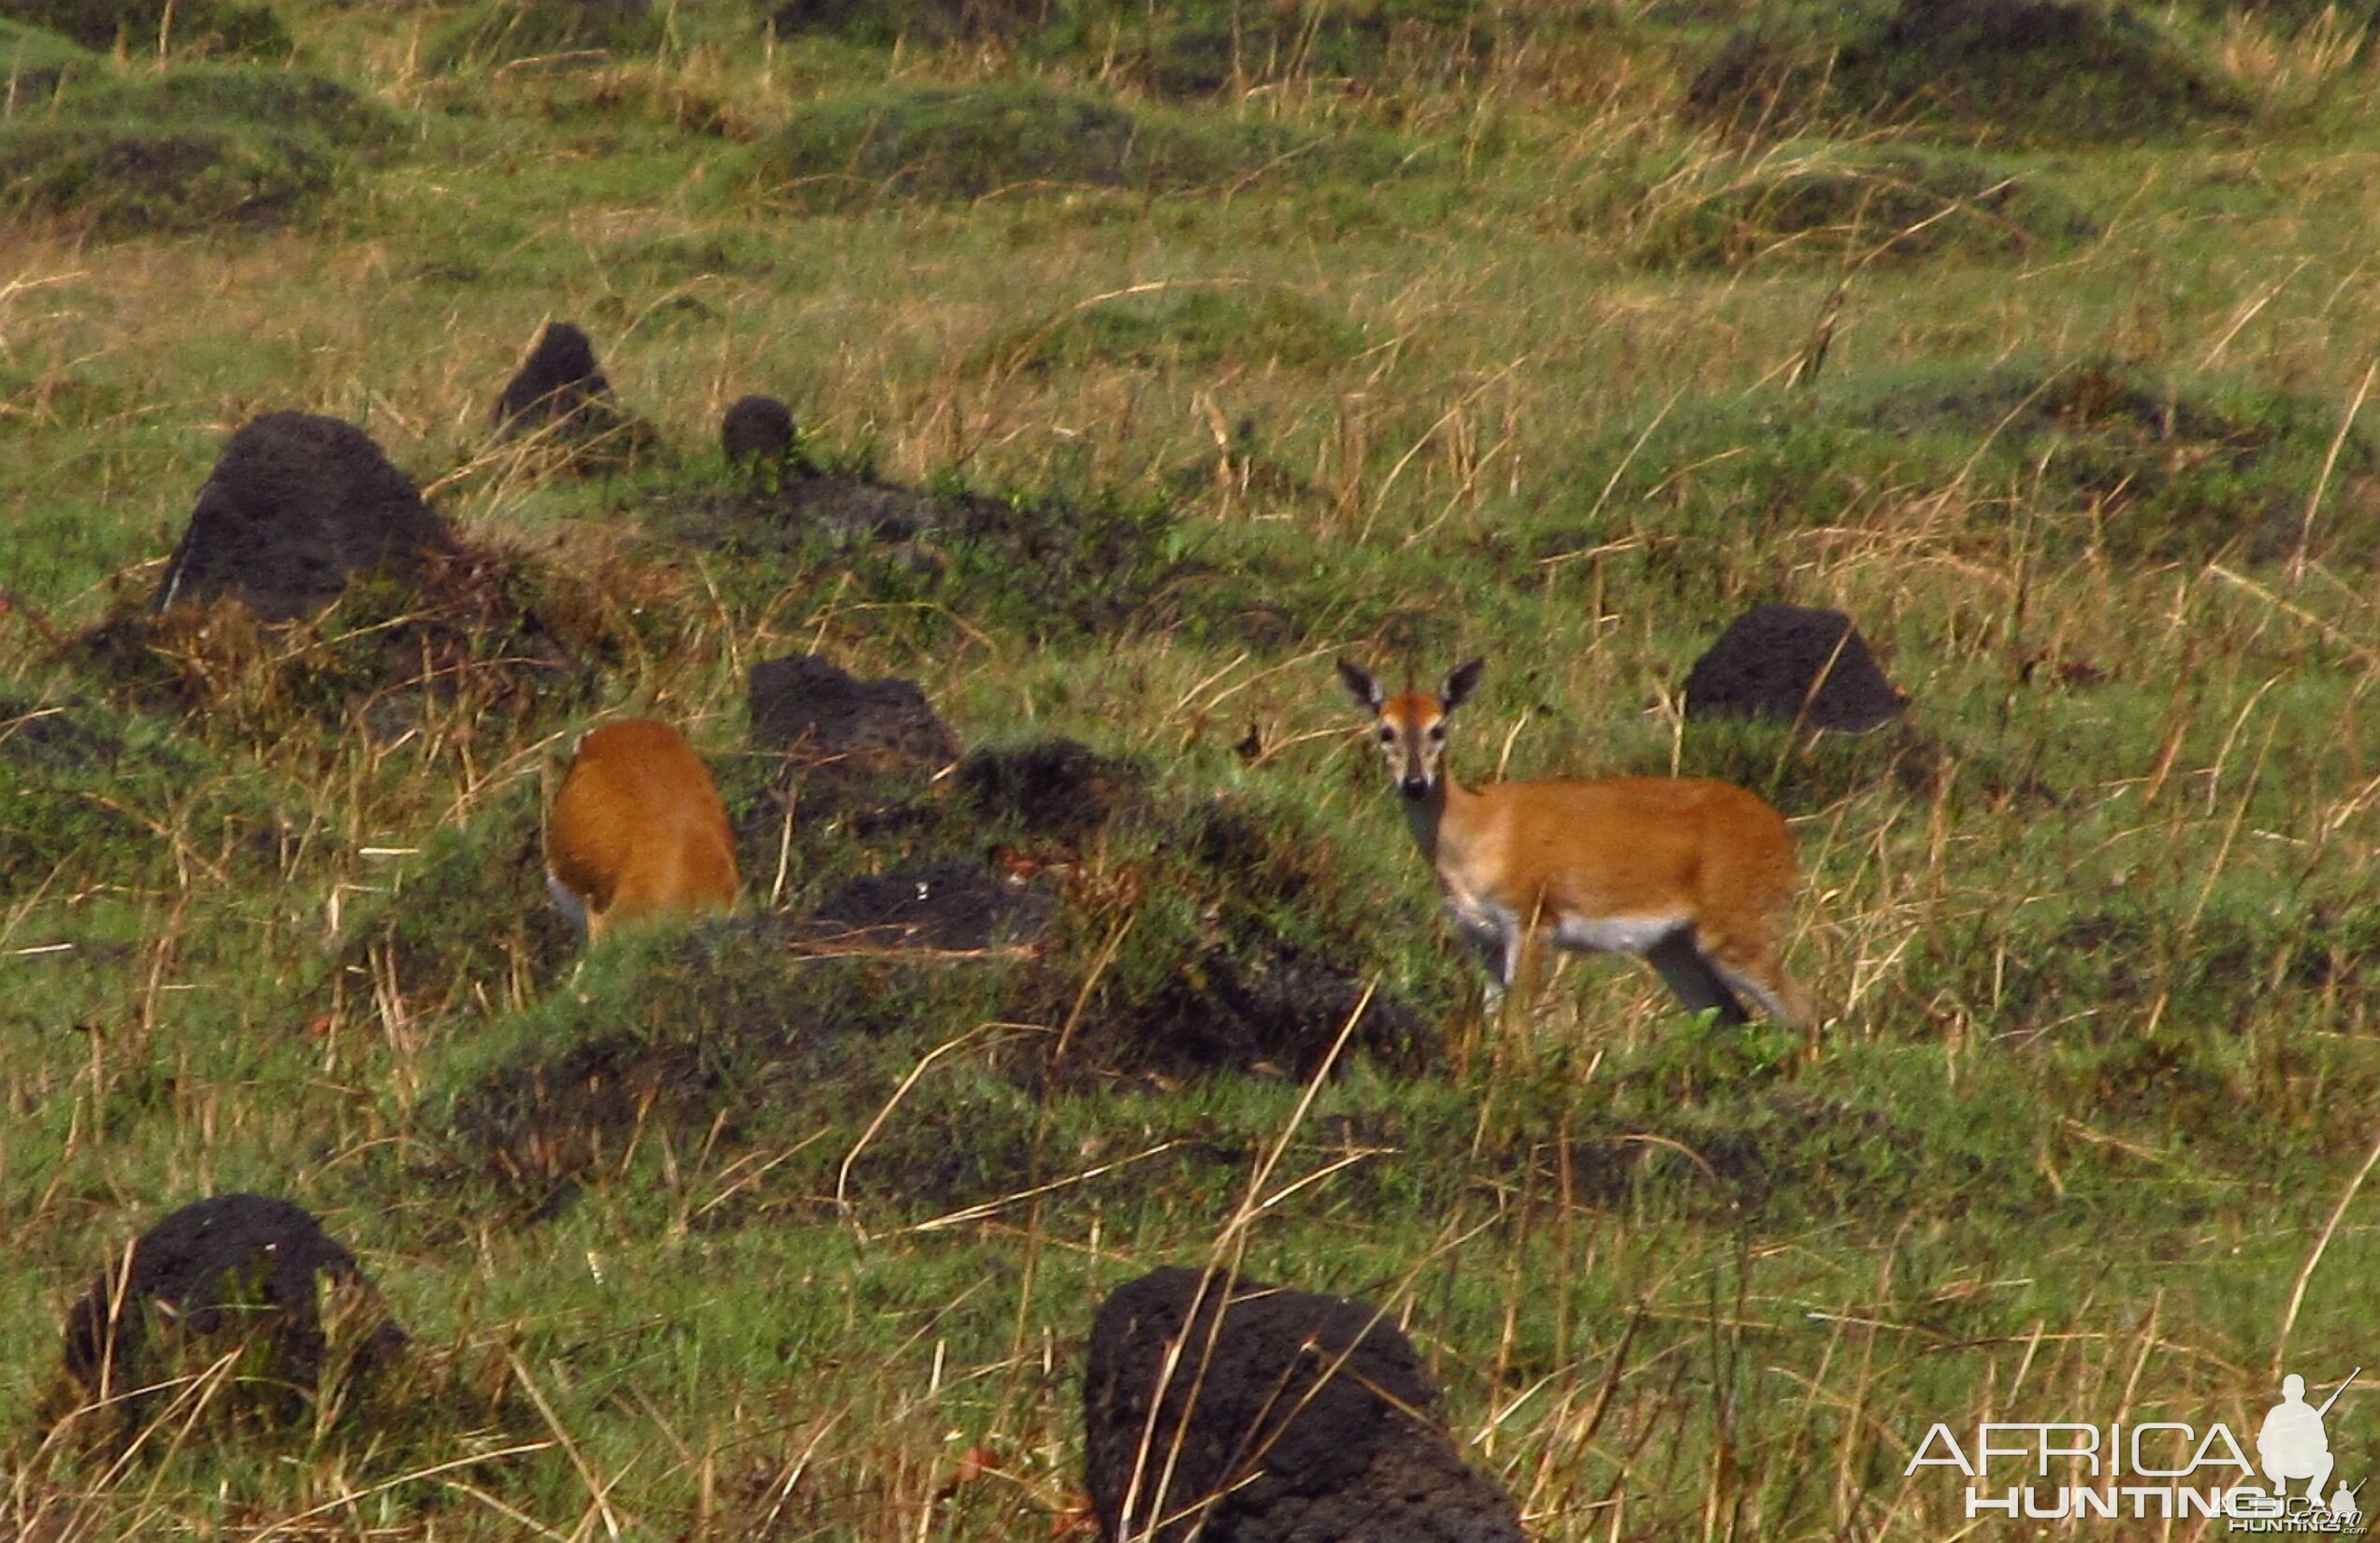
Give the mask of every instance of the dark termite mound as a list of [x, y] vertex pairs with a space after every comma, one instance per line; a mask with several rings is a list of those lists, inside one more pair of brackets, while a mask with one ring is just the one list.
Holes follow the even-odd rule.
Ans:
[[747, 698], [756, 746], [785, 755], [801, 772], [804, 798], [833, 802], [884, 781], [919, 781], [947, 765], [958, 754], [958, 741], [914, 682], [896, 678], [859, 679], [817, 655], [794, 655], [757, 664], [749, 673]]
[[[167, 1215], [97, 1276], [66, 1316], [64, 1369], [79, 1397], [93, 1405], [107, 1403], [117, 1430], [137, 1433], [171, 1379], [212, 1363], [238, 1346], [233, 1412], [252, 1411], [283, 1426], [302, 1415], [329, 1373], [351, 1377], [384, 1366], [402, 1348], [407, 1337], [383, 1308], [351, 1252], [325, 1233], [313, 1215], [289, 1201], [251, 1193], [232, 1193], [201, 1200]], [[332, 1303], [327, 1327], [322, 1298], [325, 1286]], [[178, 1356], [180, 1348], [195, 1345], [196, 1356]]]
[[352, 576], [377, 569], [414, 576], [426, 555], [454, 551], [454, 541], [445, 523], [427, 507], [414, 484], [362, 429], [338, 419], [289, 411], [260, 415], [232, 436], [202, 489], [154, 598], [155, 609], [230, 596], [266, 621], [286, 621], [326, 605], [343, 591]]
[[1012, 748], [980, 748], [969, 753], [959, 765], [955, 779], [959, 795], [979, 817], [1013, 821], [1031, 835], [1077, 840], [1093, 834], [1122, 808], [1141, 797], [1147, 780], [1147, 769], [1133, 760], [1102, 755], [1076, 741], [1051, 737]]
[[790, 410], [780, 399], [761, 395], [748, 395], [732, 403], [725, 415], [722, 426], [722, 450], [730, 468], [748, 474], [786, 466], [794, 454], [798, 428]]
[[532, 349], [500, 394], [492, 417], [500, 440], [535, 435], [579, 446], [617, 439], [622, 451], [636, 449], [641, 426], [619, 410], [609, 381], [599, 365], [590, 337], [575, 324], [558, 321], [546, 324]]
[[1087, 1483], [1103, 1538], [1200, 1543], [1521, 1543], [1516, 1506], [1493, 1480], [1465, 1466], [1442, 1420], [1440, 1397], [1409, 1341], [1370, 1304], [1164, 1267], [1120, 1287], [1101, 1306], [1092, 1328], [1085, 1388]]
[[1890, 722], [1905, 710], [1908, 699], [1885, 678], [1848, 614], [1838, 611], [1767, 603], [1737, 617], [1693, 667], [1684, 687], [1686, 717], [1767, 719], [1847, 732], [1863, 732]]

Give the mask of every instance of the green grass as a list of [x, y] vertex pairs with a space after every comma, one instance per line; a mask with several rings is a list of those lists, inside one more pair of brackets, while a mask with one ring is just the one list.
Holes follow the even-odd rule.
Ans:
[[[2257, 110], [2160, 117], [2141, 143], [1981, 90], [1891, 123], [1747, 146], [1680, 112], [1737, 11], [1328, 6], [1311, 46], [1174, 94], [1150, 29], [770, 37], [745, 0], [656, 7], [663, 36], [549, 70], [490, 40], [440, 54], [481, 12], [289, 2], [279, 12], [306, 70], [98, 58], [0, 122], [13, 144], [305, 142], [329, 177], [277, 224], [168, 188], [169, 221], [20, 195], [0, 301], [0, 1436], [16, 1476], [0, 1517], [93, 1536], [1041, 1536], [1079, 1479], [1082, 1342], [1098, 1296], [1138, 1270], [1235, 1248], [1260, 1276], [1392, 1301], [1446, 1388], [1457, 1439], [1522, 1499], [1534, 1537], [1947, 1537], [1966, 1526], [1955, 1485], [1902, 1469], [1932, 1421], [2257, 1419], [2280, 1364], [2325, 1389], [2364, 1358], [2376, 1197], [2357, 1186], [2380, 1091], [2379, 475], [2369, 389], [2372, 67], [2321, 24], [2158, 12], [2157, 36]], [[1494, 1027], [1329, 662], [1344, 651], [1393, 678], [1489, 657], [1450, 753], [1465, 777], [1691, 772], [1750, 785], [1790, 817], [1808, 882], [1788, 962], [1833, 1012], [1818, 1039], [1684, 1020], [1641, 965], [1574, 959], [1529, 1009]], [[115, 1248], [182, 1202], [244, 1187], [298, 1199], [354, 1247], [414, 1339], [404, 1365], [319, 1430], [199, 1430], [121, 1470], [42, 1435], [65, 1309]], [[289, 630], [142, 611], [216, 453], [249, 416], [284, 407], [353, 419], [427, 488], [472, 554], [426, 594], [376, 583]], [[542, 895], [538, 826], [574, 732], [615, 710], [684, 723], [738, 820], [744, 915], [581, 952]], [[1065, 735], [1136, 768], [1116, 816], [1087, 834], [1037, 829], [925, 772], [837, 801], [796, 798], [746, 734], [745, 671], [798, 650], [916, 681], [968, 749]], [[1854, 741], [1678, 720], [1685, 671], [1738, 608], [1771, 598], [1848, 609], [1913, 703], [1906, 722]], [[926, 961], [793, 949], [786, 922], [858, 876], [954, 858], [1029, 881], [1053, 917], [1034, 949]], [[523, 344], [545, 319], [577, 320], [663, 454], [588, 478], [490, 440], [487, 414]], [[752, 390], [786, 399], [832, 495], [746, 490], [716, 463], [718, 414]], [[1356, 1046], [1307, 1105], [1297, 1067], [1370, 985], [1419, 1031]], [[874, 480], [917, 490], [914, 540], [840, 523]], [[2351, 1484], [2380, 1459], [2360, 1382], [2330, 1422]], [[978, 1445], [999, 1472], [946, 1485]]]
[[221, 0], [7, 0], [6, 18], [61, 34], [87, 49], [107, 51], [122, 46], [135, 54], [287, 58], [293, 47], [290, 35], [272, 6]]
[[2126, 5], [2044, 0], [1899, 0], [1899, 4], [1779, 10], [1732, 36], [1696, 75], [1688, 98], [1696, 115], [1737, 131], [1763, 132], [1839, 119], [1919, 129], [1960, 142], [2066, 145], [2161, 141], [2235, 126], [2252, 115], [2253, 102], [2238, 84], [2149, 16]]
[[199, 63], [149, 72], [85, 73], [58, 91], [43, 111], [0, 121], [0, 151], [7, 152], [0, 198], [22, 209], [69, 215], [109, 232], [265, 226], [291, 223], [311, 214], [349, 173], [348, 151], [385, 157], [403, 133], [398, 116], [335, 79], [253, 65]]
[[1365, 181], [1395, 177], [1406, 160], [1399, 146], [1380, 136], [1319, 136], [1263, 122], [1201, 119], [1028, 81], [972, 86], [901, 86], [834, 95], [802, 111], [758, 150], [748, 176], [766, 194], [808, 208], [840, 208], [876, 200], [974, 201], [997, 195], [1104, 189], [1153, 192], [1242, 186], [1274, 177], [1303, 182], [1336, 178]]

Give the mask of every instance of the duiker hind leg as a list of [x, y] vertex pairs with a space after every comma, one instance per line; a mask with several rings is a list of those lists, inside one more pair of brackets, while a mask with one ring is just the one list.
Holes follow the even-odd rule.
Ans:
[[1712, 934], [1699, 939], [1699, 955], [1730, 988], [1755, 1002], [1764, 1013], [1791, 1028], [1804, 1029], [1815, 1026], [1816, 1006], [1807, 991], [1785, 973], [1781, 964], [1779, 941], [1773, 932], [1765, 931], [1755, 935]]
[[1644, 956], [1689, 1014], [1716, 1009], [1719, 1023], [1733, 1025], [1749, 1021], [1734, 985], [1699, 951], [1692, 928], [1680, 928], [1644, 950]]

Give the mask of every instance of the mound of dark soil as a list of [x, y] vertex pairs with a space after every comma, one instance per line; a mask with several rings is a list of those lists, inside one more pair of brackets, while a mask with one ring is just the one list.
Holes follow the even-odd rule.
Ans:
[[1147, 780], [1146, 769], [1135, 761], [1103, 756], [1072, 739], [1044, 739], [1015, 749], [980, 748], [968, 754], [959, 765], [955, 779], [960, 800], [981, 819], [1014, 822], [1031, 834], [1075, 841], [1095, 832], [1144, 790]]
[[784, 755], [801, 774], [803, 798], [831, 806], [884, 784], [916, 784], [945, 766], [958, 756], [958, 741], [913, 682], [893, 678], [859, 680], [817, 655], [795, 655], [756, 664], [749, 673], [747, 701], [756, 746]]
[[629, 438], [630, 421], [618, 408], [610, 383], [599, 366], [589, 336], [574, 323], [557, 321], [545, 324], [530, 352], [501, 392], [492, 416], [500, 440], [528, 435], [583, 446]]
[[794, 938], [809, 946], [965, 953], [997, 949], [1033, 949], [1048, 938], [1058, 910], [1052, 897], [1021, 882], [1012, 882], [977, 860], [957, 858], [855, 878], [843, 885], [794, 928]]
[[359, 1321], [339, 1327], [353, 1371], [368, 1371], [395, 1358], [407, 1336], [380, 1307], [351, 1252], [325, 1234], [313, 1216], [289, 1201], [237, 1192], [200, 1201], [170, 1214], [134, 1243], [127, 1270], [121, 1260], [100, 1274], [67, 1316], [64, 1361], [68, 1376], [94, 1400], [115, 1398], [120, 1424], [135, 1431], [157, 1394], [139, 1391], [176, 1370], [167, 1363], [171, 1346], [194, 1340], [208, 1341], [204, 1352], [211, 1361], [234, 1342], [252, 1346], [258, 1359], [242, 1366], [242, 1388], [267, 1387], [267, 1408], [281, 1423], [300, 1414], [325, 1370], [332, 1340], [325, 1334], [319, 1293], [325, 1284], [350, 1288]]
[[1737, 617], [1692, 668], [1684, 686], [1687, 718], [1753, 718], [1849, 732], [1868, 731], [1891, 721], [1904, 712], [1908, 700], [1885, 677], [1849, 616], [1841, 612], [1773, 603], [1762, 605]]
[[1738, 133], [1792, 133], [1839, 119], [1938, 128], [1959, 137], [2017, 143], [2128, 143], [2171, 138], [2216, 122], [2244, 122], [2252, 110], [2240, 88], [2189, 53], [2174, 36], [2125, 5], [2084, 0], [1902, 0], [1895, 9], [1877, 13], [1845, 6], [1818, 8], [1799, 23], [1759, 22], [1732, 36], [1689, 85], [1688, 116]]
[[722, 450], [728, 466], [748, 474], [783, 469], [793, 456], [798, 430], [790, 410], [779, 399], [762, 395], [748, 395], [734, 402], [725, 414], [722, 426]]
[[1102, 1305], [1092, 1326], [1085, 1384], [1086, 1480], [1104, 1539], [1145, 1538], [1154, 1543], [1287, 1543], [1355, 1538], [1375, 1543], [1521, 1543], [1517, 1507], [1493, 1480], [1465, 1465], [1444, 1424], [1439, 1393], [1406, 1337], [1368, 1303], [1238, 1281], [1204, 1280], [1197, 1270], [1167, 1266], [1120, 1287]]
[[338, 419], [283, 411], [254, 419], [230, 440], [198, 496], [189, 525], [168, 565], [153, 601], [154, 609], [235, 598], [265, 621], [283, 621], [310, 613], [336, 598], [357, 573], [374, 570], [415, 576], [426, 557], [456, 550], [446, 524], [428, 508], [412, 483], [363, 430]]
[[537, 58], [647, 52], [660, 44], [666, 33], [649, 0], [484, 0], [456, 22], [426, 52], [431, 69], [444, 70], [469, 64], [500, 64]]
[[268, 6], [229, 3], [218, 0], [7, 0], [0, 4], [0, 15], [62, 34], [88, 49], [112, 53], [121, 44], [134, 56], [155, 55], [162, 42], [176, 55], [220, 54], [286, 58], [293, 50], [292, 40], [275, 12]]
[[[1218, 946], [1189, 958], [1157, 992], [1135, 1002], [1110, 1004], [1084, 1027], [1076, 1042], [1091, 1060], [1113, 1070], [1179, 1077], [1228, 1070], [1307, 1078], [1315, 1074], [1363, 997], [1364, 980], [1335, 963], [1291, 944], [1277, 942], [1236, 954]], [[1415, 1010], [1384, 990], [1375, 990], [1337, 1064], [1364, 1053], [1392, 1071], [1416, 1071], [1436, 1060], [1441, 1047], [1436, 1030]]]

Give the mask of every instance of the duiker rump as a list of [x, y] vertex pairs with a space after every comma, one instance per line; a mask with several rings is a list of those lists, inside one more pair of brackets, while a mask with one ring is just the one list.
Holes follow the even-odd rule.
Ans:
[[554, 899], [593, 942], [613, 922], [665, 914], [732, 909], [740, 879], [727, 815], [709, 772], [674, 728], [654, 719], [629, 719], [601, 726], [584, 736], [551, 812], [545, 836], [547, 877]]

